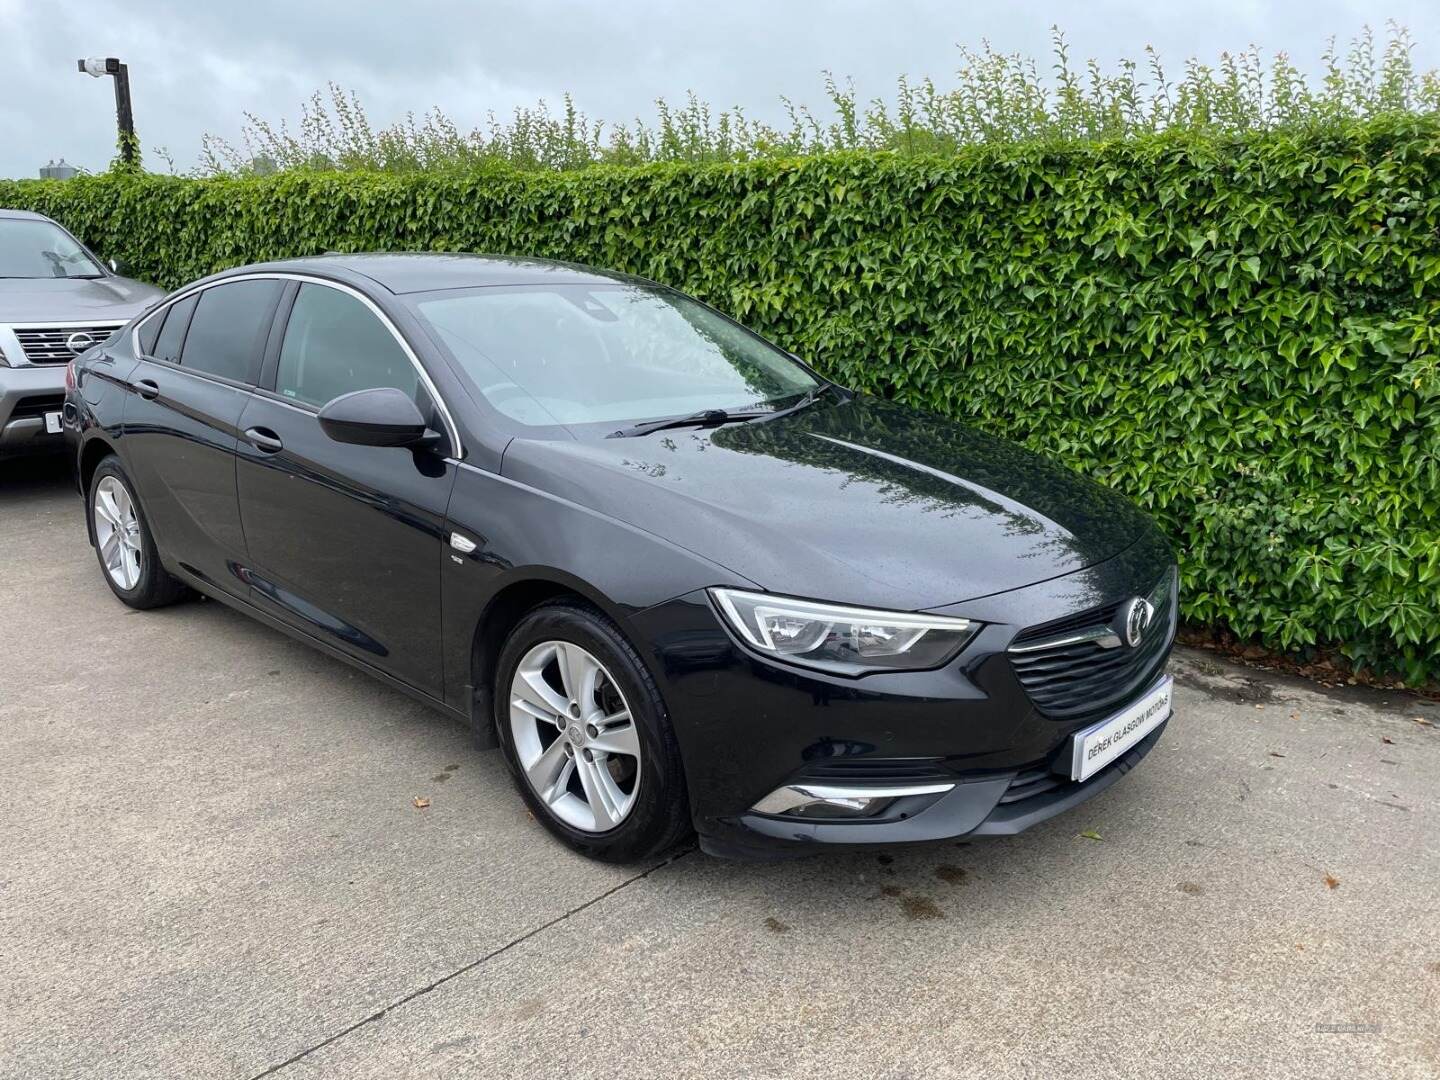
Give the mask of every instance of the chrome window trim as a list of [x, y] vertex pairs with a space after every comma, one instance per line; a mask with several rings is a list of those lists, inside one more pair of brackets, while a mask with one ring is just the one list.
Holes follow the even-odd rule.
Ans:
[[[167, 363], [142, 351], [139, 340], [140, 329], [150, 320], [184, 299], [214, 287], [245, 280], [291, 280], [329, 287], [353, 297], [366, 306], [387, 329], [408, 358], [441, 415], [452, 450], [451, 457], [458, 461], [463, 457], [463, 449], [458, 430], [448, 406], [415, 352], [388, 316], [363, 292], [347, 284], [308, 274], [286, 271], [259, 271], [238, 274], [193, 286], [175, 294], [135, 323], [131, 331], [131, 347], [136, 357], [159, 363]], [[269, 394], [266, 398], [290, 405], [277, 395]], [[191, 374], [206, 375], [192, 370]], [[173, 365], [183, 370], [183, 364]], [[249, 387], [260, 392], [261, 387]]]

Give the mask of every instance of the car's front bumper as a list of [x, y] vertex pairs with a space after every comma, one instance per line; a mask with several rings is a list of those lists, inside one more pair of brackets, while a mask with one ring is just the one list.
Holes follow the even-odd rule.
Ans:
[[46, 433], [43, 415], [45, 411], [60, 411], [63, 405], [65, 365], [0, 367], [0, 457], [29, 453], [56, 452], [64, 449], [64, 433]]
[[[926, 842], [962, 836], [1015, 833], [1071, 807], [1112, 785], [1155, 745], [1163, 724], [1116, 761], [1081, 784], [1068, 779], [1070, 737], [1124, 704], [1058, 721], [1038, 711], [1019, 682], [1006, 650], [1019, 631], [1094, 605], [1147, 593], [1173, 561], [1168, 545], [1156, 535], [1088, 570], [946, 610], [987, 624], [955, 662], [937, 670], [846, 678], [769, 662], [744, 649], [730, 636], [701, 590], [632, 616], [651, 656], [684, 758], [694, 823], [703, 848], [714, 853], [756, 858], [801, 854], [822, 844], [847, 846]], [[777, 790], [793, 784], [839, 787], [940, 787], [941, 791], [896, 800], [873, 818], [827, 819], [755, 812], [755, 807]], [[1159, 675], [1170, 649], [1168, 643], [1130, 700], [1138, 700]]]
[[1046, 767], [958, 781], [955, 786], [912, 814], [881, 821], [805, 821], [752, 813], [740, 815], [733, 828], [717, 834], [701, 834], [701, 846], [714, 855], [757, 858], [804, 854], [807, 846], [823, 844], [859, 847], [931, 842], [959, 837], [1014, 835], [1072, 808], [1110, 787], [1150, 752], [1168, 723], [1168, 718], [1121, 757], [1084, 782], [1073, 782], [1051, 772], [1056, 784], [1028, 794], [1026, 789], [1037, 787], [1034, 777], [1048, 771]]

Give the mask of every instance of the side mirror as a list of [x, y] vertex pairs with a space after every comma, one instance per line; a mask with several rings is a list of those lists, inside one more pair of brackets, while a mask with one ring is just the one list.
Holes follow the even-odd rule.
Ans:
[[106, 261], [112, 272], [119, 275], [128, 275], [129, 267], [127, 263], [123, 260], [112, 258]]
[[318, 418], [321, 426], [329, 438], [341, 443], [381, 447], [427, 447], [439, 443], [441, 436], [430, 428], [411, 397], [396, 388], [375, 388], [344, 394], [330, 401], [319, 411]]

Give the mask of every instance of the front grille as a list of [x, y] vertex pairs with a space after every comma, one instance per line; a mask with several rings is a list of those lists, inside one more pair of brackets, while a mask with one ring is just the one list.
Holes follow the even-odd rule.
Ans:
[[97, 344], [107, 339], [122, 322], [79, 326], [12, 328], [28, 360], [31, 364], [66, 364], [76, 355], [67, 343], [73, 335], [79, 333], [86, 334]]
[[53, 394], [27, 396], [19, 399], [16, 403], [10, 415], [11, 419], [43, 417], [46, 412], [58, 411], [62, 409], [64, 402], [64, 394], [57, 393]]
[[[1137, 647], [1120, 646], [1105, 648], [1095, 640], [1067, 640], [1088, 629], [1109, 627], [1115, 620], [1122, 602], [1073, 615], [1030, 629], [1017, 636], [1012, 648], [1024, 645], [1026, 650], [1010, 652], [1011, 666], [1035, 707], [1044, 715], [1066, 720], [1104, 711], [1120, 704], [1143, 688], [1166, 659], [1175, 635], [1177, 609], [1172, 570], [1148, 597], [1156, 609], [1149, 631]], [[1055, 645], [1043, 644], [1053, 638]]]

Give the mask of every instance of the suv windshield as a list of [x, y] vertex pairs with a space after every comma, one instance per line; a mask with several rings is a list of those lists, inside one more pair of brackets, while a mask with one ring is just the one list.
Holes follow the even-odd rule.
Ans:
[[0, 218], [0, 278], [94, 278], [103, 276], [103, 271], [80, 245], [66, 232], [51, 222], [31, 219]]
[[784, 405], [818, 387], [817, 380], [787, 355], [744, 328], [695, 301], [665, 289], [621, 284], [500, 286], [434, 293], [417, 298], [415, 307], [488, 402], [507, 417], [529, 426], [630, 422], [716, 410], [736, 411]]

